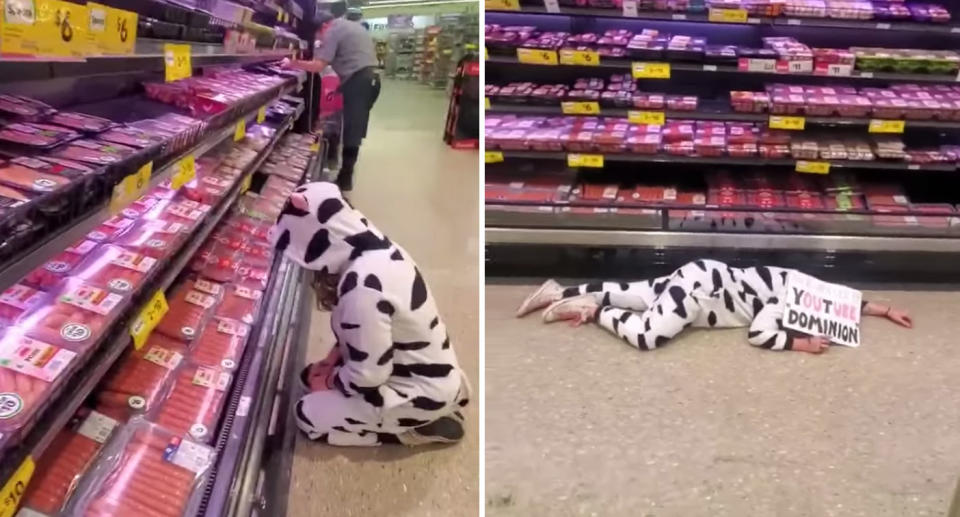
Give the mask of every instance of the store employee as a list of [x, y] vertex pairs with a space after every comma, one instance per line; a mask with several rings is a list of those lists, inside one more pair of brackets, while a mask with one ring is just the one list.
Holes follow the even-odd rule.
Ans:
[[329, 64], [339, 77], [341, 82], [340, 91], [343, 96], [343, 128], [342, 141], [343, 147], [340, 171], [337, 178], [337, 183], [343, 192], [352, 190], [353, 174], [361, 143], [367, 132], [369, 114], [379, 94], [381, 85], [379, 77], [375, 71], [377, 61], [372, 38], [361, 24], [343, 18], [344, 5], [339, 1], [330, 11], [320, 10], [314, 18], [317, 44], [313, 61], [292, 61], [292, 67], [319, 74]]

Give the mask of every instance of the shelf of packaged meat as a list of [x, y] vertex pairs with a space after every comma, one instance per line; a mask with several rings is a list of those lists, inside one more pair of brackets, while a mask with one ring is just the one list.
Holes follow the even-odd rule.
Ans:
[[[122, 216], [112, 198], [116, 186], [123, 188], [123, 181], [147, 162], [153, 162], [153, 171], [149, 178], [149, 188], [166, 183], [190, 167], [181, 167], [184, 158], [200, 155], [235, 134], [240, 120], [251, 123], [260, 115], [260, 109], [297, 86], [288, 79], [278, 79], [260, 87], [255, 79], [261, 76], [240, 71], [220, 76], [223, 81], [245, 81], [248, 94], [235, 97], [224, 96], [207, 103], [192, 97], [165, 97], [162, 90], [151, 99], [129, 97], [75, 107], [73, 111], [57, 111], [45, 105], [16, 96], [0, 96], [0, 109], [16, 110], [52, 124], [69, 124], [73, 127], [72, 140], [55, 147], [48, 145], [37, 150], [20, 144], [4, 146], [7, 156], [18, 156], [6, 162], [0, 160], [0, 187], [13, 187], [0, 191], [0, 225], [5, 230], [0, 236], [0, 288], [5, 288], [26, 274], [38, 263], [45, 263], [89, 232]], [[279, 103], [262, 114], [280, 121], [297, 108], [290, 106], [279, 113]], [[41, 186], [24, 194], [16, 178], [35, 186], [41, 181], [58, 181], [52, 188]], [[196, 106], [178, 109], [184, 102], [197, 102]], [[0, 142], [11, 129], [9, 124], [0, 134]], [[178, 83], [168, 83], [161, 88], [168, 89]], [[37, 127], [24, 123], [11, 126]], [[99, 126], [88, 129], [95, 121]]]
[[[158, 185], [130, 206], [143, 212], [103, 244], [86, 238], [65, 252], [83, 255], [65, 279], [57, 281], [47, 263], [4, 294], [2, 308], [20, 308], [21, 314], [11, 313], [0, 349], [11, 353], [32, 349], [60, 359], [44, 365], [21, 360], [3, 370], [13, 383], [5, 392], [4, 408], [16, 418], [4, 418], [2, 480], [26, 461], [38, 461], [36, 505], [50, 504], [62, 498], [67, 485], [54, 467], [79, 468], [72, 462], [44, 463], [43, 451], [74, 442], [77, 434], [103, 441], [103, 422], [129, 417], [141, 410], [158, 409], [150, 417], [166, 432], [192, 431], [193, 440], [209, 443], [219, 412], [212, 407], [221, 399], [251, 327], [245, 321], [255, 322], [259, 296], [267, 282], [272, 252], [265, 240], [269, 223], [255, 218], [276, 210], [294, 184], [287, 171], [306, 168], [306, 158], [271, 155], [275, 145], [292, 125], [292, 111], [277, 126], [257, 125], [248, 129], [240, 145], [216, 149], [199, 159], [198, 176], [177, 190]], [[132, 351], [130, 324], [154, 303], [153, 292], [168, 291], [170, 310], [139, 350]], [[78, 429], [64, 427], [102, 379], [96, 401], [98, 433], [84, 422]], [[175, 379], [188, 379], [156, 392], [156, 364], [169, 369], [179, 365], [183, 355], [188, 356]], [[196, 421], [189, 422], [183, 411], [157, 401], [180, 397], [203, 402], [194, 408]], [[302, 138], [284, 137], [284, 148], [296, 146], [298, 156], [311, 153]], [[257, 196], [246, 192], [256, 171], [268, 175]], [[188, 269], [206, 280], [187, 280], [170, 290], [182, 272]], [[195, 337], [194, 353], [181, 354], [172, 344], [182, 339], [188, 348]], [[116, 503], [114, 496], [110, 502], [97, 498], [81, 503], [92, 508]], [[125, 459], [104, 459], [109, 469], [124, 468]], [[103, 377], [125, 350], [126, 355], [110, 375]], [[91, 496], [104, 487], [92, 480]], [[219, 285], [214, 277], [231, 285]], [[185, 484], [178, 493], [193, 485]]]
[[[548, 9], [544, 3], [534, 1], [521, 3], [518, 9], [508, 9], [503, 6], [488, 6], [485, 10], [489, 12], [519, 12], [533, 14], [557, 14], [561, 15], [624, 18], [643, 20], [780, 26], [903, 32], [918, 32], [948, 35], [960, 33], [960, 26], [952, 24], [949, 12], [942, 8], [936, 9], [937, 16], [936, 21], [926, 11], [918, 10], [915, 17], [907, 5], [887, 2], [847, 2], [831, 17], [826, 17], [826, 4], [822, 2], [794, 2], [795, 6], [791, 11], [783, 13], [783, 5], [772, 2], [727, 3], [719, 7], [710, 15], [709, 4], [696, 11], [684, 9], [685, 3], [670, 5], [666, 2], [641, 4], [635, 1], [635, 12], [625, 12], [621, 2], [598, 1], [576, 2], [563, 2]], [[662, 10], [650, 10], [656, 5], [663, 5]], [[817, 12], [823, 13], [820, 17], [816, 17]]]

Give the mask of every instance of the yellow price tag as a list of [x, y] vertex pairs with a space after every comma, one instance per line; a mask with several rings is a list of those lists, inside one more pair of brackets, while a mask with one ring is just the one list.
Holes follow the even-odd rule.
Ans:
[[871, 119], [869, 123], [868, 130], [869, 133], [903, 133], [905, 129], [905, 120], [895, 120]]
[[485, 10], [520, 10], [519, 0], [485, 0], [484, 2]]
[[745, 9], [736, 9], [710, 8], [708, 15], [708, 20], [711, 22], [726, 23], [746, 23], [749, 15]]
[[242, 183], [241, 184], [240, 190], [240, 194], [242, 194], [246, 192], [250, 189], [252, 181], [252, 174], [248, 174], [244, 179]]
[[504, 157], [501, 151], [485, 151], [485, 163], [499, 163], [504, 161]]
[[277, 16], [277, 22], [281, 22], [282, 20], [283, 9], [278, 9]]
[[571, 65], [599, 66], [600, 62], [598, 51], [585, 50], [561, 49], [559, 56], [560, 64]]
[[534, 49], [520, 48], [516, 50], [519, 63], [545, 65], [558, 65], [558, 56], [556, 51]]
[[596, 154], [568, 154], [567, 159], [569, 167], [581, 167], [602, 168], [604, 164], [604, 156]]
[[99, 54], [113, 54], [126, 55], [133, 54], [137, 35], [138, 17], [137, 13], [114, 8], [93, 2], [87, 4], [89, 13], [89, 37], [91, 41], [90, 51]]
[[664, 125], [665, 121], [665, 113], [661, 111], [636, 111], [632, 110], [628, 112], [628, 119], [631, 123], [651, 125]]
[[30, 481], [35, 470], [35, 463], [31, 456], [27, 456], [18, 468], [6, 482], [0, 494], [0, 517], [13, 517]]
[[175, 166], [174, 174], [171, 179], [171, 188], [176, 190], [193, 180], [196, 175], [196, 170], [195, 159], [193, 155], [189, 155], [178, 162]]
[[484, 47], [484, 60], [489, 60], [489, 55], [488, 51], [486, 47]]
[[164, 44], [165, 74], [165, 82], [171, 82], [190, 77], [192, 75], [191, 52], [190, 45], [182, 44], [169, 44]]
[[87, 7], [59, 0], [3, 0], [3, 19], [0, 25], [0, 46], [5, 54], [23, 54], [33, 56], [62, 56], [83, 57], [89, 49], [89, 27]]
[[670, 63], [656, 62], [632, 62], [632, 76], [636, 79], [669, 79], [671, 75]]
[[110, 212], [114, 214], [118, 213], [129, 204], [144, 194], [149, 186], [151, 175], [152, 177], [153, 162], [149, 162], [140, 168], [137, 172], [127, 176], [114, 187], [109, 207]]
[[236, 125], [234, 133], [234, 141], [240, 141], [244, 139], [246, 135], [246, 119], [241, 119]]
[[311, 145], [309, 149], [311, 152], [315, 153], [319, 152], [319, 143], [315, 143]]
[[262, 124], [265, 121], [266, 117], [266, 106], [264, 106], [259, 109], [257, 114], [256, 121], [258, 124]]
[[796, 161], [796, 171], [801, 173], [822, 174], [829, 174], [830, 166], [830, 162], [814, 161], [801, 161]]
[[768, 124], [771, 129], [795, 130], [800, 131], [805, 130], [805, 117], [799, 116], [783, 116], [771, 115], [769, 118]]
[[491, 109], [491, 105], [489, 97], [485, 97], [484, 99], [485, 103], [485, 110], [487, 110]]
[[565, 114], [593, 115], [598, 114], [600, 110], [598, 102], [588, 101], [568, 101], [566, 102], [562, 102], [562, 112]]
[[133, 339], [135, 349], [139, 350], [145, 343], [148, 337], [152, 331], [168, 311], [169, 307], [165, 297], [164, 292], [161, 290], [155, 293], [147, 304], [143, 308], [138, 316], [134, 321], [130, 328], [131, 335]]

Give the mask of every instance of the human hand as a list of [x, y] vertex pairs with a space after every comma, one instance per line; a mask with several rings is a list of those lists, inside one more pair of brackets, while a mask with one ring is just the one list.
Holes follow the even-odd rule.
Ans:
[[827, 351], [830, 345], [829, 341], [825, 338], [818, 336], [812, 336], [805, 338], [795, 338], [793, 342], [792, 349], [797, 351], [801, 351], [816, 354], [820, 354]]
[[913, 328], [912, 320], [906, 311], [904, 311], [897, 309], [891, 308], [886, 312], [886, 317], [893, 322], [904, 327], [909, 328]]
[[330, 390], [329, 381], [330, 372], [336, 370], [332, 364], [325, 364], [325, 361], [320, 361], [310, 365], [310, 370], [308, 374], [307, 384], [311, 392], [317, 391]]

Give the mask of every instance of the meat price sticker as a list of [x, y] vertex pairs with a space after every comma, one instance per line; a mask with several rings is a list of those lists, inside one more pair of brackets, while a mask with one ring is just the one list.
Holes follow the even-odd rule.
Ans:
[[485, 163], [499, 163], [505, 161], [502, 152], [498, 151], [486, 151], [485, 154]]
[[138, 15], [135, 13], [91, 2], [87, 4], [89, 15], [89, 29], [88, 36], [91, 51], [98, 54], [127, 55], [133, 54], [137, 33]]
[[266, 117], [266, 106], [262, 106], [258, 111], [256, 119], [257, 124], [261, 124], [265, 121]]
[[671, 76], [671, 68], [670, 63], [658, 62], [633, 62], [631, 69], [633, 78], [638, 79], [669, 79]]
[[603, 155], [595, 154], [567, 154], [568, 167], [579, 167], [602, 168], [604, 164], [604, 159]]
[[584, 50], [562, 49], [559, 54], [560, 64], [571, 65], [599, 66], [600, 60], [598, 52], [591, 50]]
[[558, 65], [558, 56], [556, 51], [550, 50], [544, 50], [523, 48], [519, 48], [517, 51], [518, 62], [526, 64], [549, 65]]
[[164, 47], [165, 77], [165, 82], [171, 82], [186, 78], [191, 77], [192, 73], [191, 56], [191, 47], [187, 44], [172, 44], [166, 43]]
[[171, 189], [177, 190], [185, 184], [188, 183], [194, 179], [196, 175], [196, 167], [194, 155], [188, 155], [179, 161], [175, 166], [174, 172], [171, 181]]
[[28, 456], [4, 485], [0, 494], [0, 517], [13, 517], [31, 479], [35, 469], [35, 464], [33, 458]]
[[246, 119], [241, 119], [237, 124], [235, 128], [233, 140], [238, 142], [244, 139], [246, 135]]
[[827, 338], [831, 343], [854, 347], [860, 346], [859, 328], [861, 315], [862, 292], [845, 286], [824, 282], [803, 273], [793, 271], [788, 274], [786, 309], [783, 321], [784, 327], [809, 335]]
[[665, 113], [661, 111], [636, 111], [632, 110], [628, 112], [628, 121], [635, 124], [658, 125], [664, 125], [665, 121]]
[[735, 9], [711, 8], [708, 12], [708, 21], [720, 23], [747, 23], [748, 19], [748, 12], [744, 9]]
[[135, 173], [127, 176], [119, 183], [114, 187], [113, 194], [109, 206], [111, 214], [117, 214], [132, 202], [143, 195], [149, 186], [153, 168], [153, 162], [148, 162]]
[[869, 123], [868, 130], [869, 133], [891, 133], [902, 134], [905, 129], [905, 120], [895, 120], [871, 119]]
[[84, 57], [88, 48], [88, 39], [84, 32], [88, 27], [88, 9], [84, 6], [58, 0], [4, 0], [3, 5], [4, 14], [0, 28], [1, 47], [4, 53], [38, 56], [57, 56]]
[[130, 330], [134, 343], [134, 347], [138, 350], [142, 348], [151, 332], [169, 310], [168, 304], [165, 298], [164, 292], [161, 290], [154, 294], [154, 295], [140, 313], [131, 326]]
[[484, 2], [485, 10], [520, 10], [519, 0], [485, 0]]
[[815, 174], [829, 174], [830, 168], [830, 163], [821, 161], [810, 161], [800, 160], [796, 162], [795, 168], [796, 172]]
[[768, 126], [772, 129], [794, 130], [801, 131], [805, 129], [805, 117], [799, 116], [788, 116], [770, 115]]
[[561, 104], [563, 113], [570, 115], [592, 115], [599, 114], [600, 109], [598, 103], [594, 101], [566, 101]]

